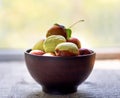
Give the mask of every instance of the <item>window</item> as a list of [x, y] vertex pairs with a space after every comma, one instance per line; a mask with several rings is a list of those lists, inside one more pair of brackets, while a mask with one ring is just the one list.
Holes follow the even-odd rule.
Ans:
[[72, 32], [73, 30], [72, 36], [77, 36], [80, 40], [82, 44], [83, 47], [91, 48], [96, 49], [103, 49], [105, 48], [110, 49], [117, 48], [119, 51], [120, 45], [120, 30], [119, 28], [120, 24], [119, 20], [120, 14], [120, 5], [119, 7], [120, 1], [118, 0], [51, 0], [53, 1], [47, 0], [23, 0], [25, 1], [19, 0], [0, 0], [0, 48], [9, 49], [22, 49], [31, 48], [40, 38], [45, 37], [45, 35], [48, 29], [55, 23], [63, 24], [67, 27], [68, 27], [73, 23], [81, 19], [85, 19], [85, 22], [81, 23], [78, 24], [73, 27], [72, 28]]

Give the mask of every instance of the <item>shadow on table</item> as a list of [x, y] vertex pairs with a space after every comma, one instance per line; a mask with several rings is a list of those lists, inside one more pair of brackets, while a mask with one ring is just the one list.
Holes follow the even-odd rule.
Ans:
[[96, 98], [91, 94], [89, 93], [84, 91], [78, 90], [78, 92], [66, 95], [52, 95], [42, 92], [38, 92], [29, 94], [27, 97], [28, 98]]

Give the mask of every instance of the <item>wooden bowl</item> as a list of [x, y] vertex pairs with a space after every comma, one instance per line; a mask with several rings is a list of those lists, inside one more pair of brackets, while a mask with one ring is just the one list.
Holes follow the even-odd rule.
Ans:
[[93, 68], [95, 60], [95, 57], [96, 53], [94, 51], [90, 54], [78, 56], [63, 57], [57, 56], [39, 56], [30, 54], [28, 53], [32, 50], [30, 49], [24, 53], [25, 55], [25, 61], [28, 69], [32, 77], [41, 85], [44, 92], [51, 94], [67, 94], [72, 93], [77, 91], [77, 87], [89, 76]]

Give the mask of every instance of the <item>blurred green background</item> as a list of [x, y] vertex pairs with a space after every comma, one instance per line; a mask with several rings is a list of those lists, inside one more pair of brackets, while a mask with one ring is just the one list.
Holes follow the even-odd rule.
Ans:
[[55, 23], [58, 23], [68, 27], [75, 22], [81, 19], [83, 19], [86, 21], [76, 25], [72, 28], [73, 34], [72, 32], [72, 36], [77, 37], [79, 38], [82, 44], [82, 47], [103, 48], [108, 48], [115, 47], [119, 48], [120, 46], [120, 0], [0, 0], [0, 48], [3, 49], [9, 48], [12, 49], [22, 49], [31, 48], [40, 38], [44, 38], [48, 29]]

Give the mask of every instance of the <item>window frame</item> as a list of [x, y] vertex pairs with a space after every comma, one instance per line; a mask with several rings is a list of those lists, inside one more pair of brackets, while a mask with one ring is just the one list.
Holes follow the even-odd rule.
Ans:
[[[24, 51], [26, 50], [14, 49], [0, 49], [0, 62], [5, 61], [24, 61]], [[101, 60], [112, 59], [110, 60], [115, 59], [120, 59], [120, 48], [103, 48], [105, 49], [101, 48], [103, 49], [94, 49], [94, 50], [96, 53], [96, 60]]]

